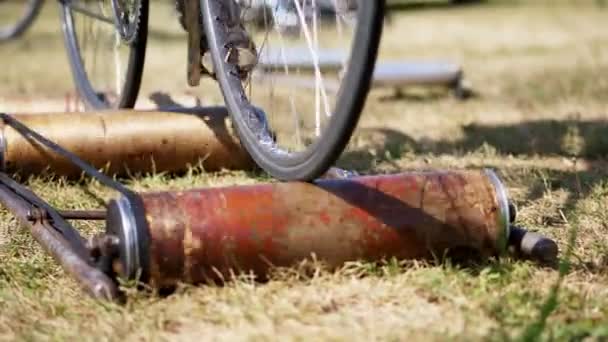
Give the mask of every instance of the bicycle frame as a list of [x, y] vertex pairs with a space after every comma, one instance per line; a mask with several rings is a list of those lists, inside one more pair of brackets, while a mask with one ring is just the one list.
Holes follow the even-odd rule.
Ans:
[[188, 32], [188, 55], [187, 72], [188, 84], [193, 87], [198, 86], [202, 75], [202, 66], [201, 68], [202, 56], [201, 52], [202, 24], [200, 21], [200, 0], [184, 0], [184, 11], [186, 31]]

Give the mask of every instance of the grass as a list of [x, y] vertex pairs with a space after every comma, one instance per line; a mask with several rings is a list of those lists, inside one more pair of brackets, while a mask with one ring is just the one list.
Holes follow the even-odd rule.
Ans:
[[[438, 168], [471, 168], [490, 167], [498, 169], [519, 209], [519, 224], [558, 240], [564, 258], [561, 269], [554, 269], [511, 258], [463, 266], [446, 261], [442, 263], [389, 261], [381, 266], [354, 262], [335, 272], [327, 272], [322, 265], [313, 263], [289, 270], [278, 270], [270, 282], [260, 285], [244, 278], [221, 288], [184, 286], [167, 298], [130, 291], [126, 306], [99, 303], [89, 300], [4, 209], [0, 213], [0, 340], [307, 340], [314, 339], [337, 340], [602, 340], [608, 338], [608, 161], [607, 119], [608, 65], [608, 31], [604, 30], [607, 10], [596, 7], [595, 2], [565, 2], [546, 8], [535, 2], [503, 3], [453, 8], [426, 7], [397, 14], [386, 30], [381, 58], [443, 58], [460, 63], [480, 96], [463, 103], [439, 92], [411, 91], [403, 99], [387, 99], [391, 92], [372, 92], [360, 128], [339, 164], [368, 174]], [[1, 73], [0, 109], [15, 108], [14, 99], [60, 99], [71, 90], [55, 12], [48, 3], [45, 14], [24, 40], [1, 47], [0, 58], [15, 64]], [[177, 28], [154, 21], [143, 95], [159, 90], [183, 96], [188, 91], [208, 103], [219, 101], [214, 89], [188, 89], [185, 84], [184, 41]], [[130, 187], [141, 191], [256, 183], [267, 179], [260, 175], [241, 172], [206, 173], [196, 170], [180, 178], [157, 174], [125, 181]], [[28, 184], [54, 204], [66, 208], [95, 207], [98, 203], [87, 194], [87, 190], [103, 198], [112, 195], [95, 183], [53, 182], [47, 177], [29, 179]], [[93, 224], [80, 227], [88, 233], [102, 228]], [[162, 16], [160, 5], [153, 15]], [[175, 72], [167, 78], [167, 69]]]

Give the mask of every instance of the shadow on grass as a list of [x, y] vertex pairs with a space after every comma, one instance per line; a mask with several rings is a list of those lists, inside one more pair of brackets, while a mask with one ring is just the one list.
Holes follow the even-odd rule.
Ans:
[[[438, 154], [442, 153], [463, 154], [489, 149], [503, 155], [513, 154], [528, 156], [561, 156], [567, 158], [584, 158], [594, 160], [600, 160], [608, 156], [608, 121], [599, 120], [591, 121], [569, 120], [564, 121], [550, 120], [541, 120], [508, 125], [489, 126], [485, 125], [471, 125], [463, 128], [464, 137], [458, 140], [418, 141], [401, 132], [385, 128], [361, 133], [368, 140], [366, 148], [361, 148], [346, 152], [342, 159], [343, 163], [365, 169], [373, 169], [378, 162], [390, 163], [395, 159], [401, 158], [407, 152]], [[556, 170], [539, 165], [538, 170], [542, 175], [533, 179], [525, 199], [526, 202], [538, 200], [544, 196], [546, 192], [561, 189], [566, 190], [567, 196], [560, 212], [560, 222], [568, 227], [566, 246], [560, 261], [558, 276], [545, 299], [538, 307], [536, 317], [521, 330], [517, 340], [528, 341], [536, 341], [547, 334], [547, 323], [551, 315], [562, 305], [560, 295], [565, 277], [573, 270], [598, 271], [590, 267], [584, 260], [578, 260], [574, 255], [579, 227], [576, 207], [579, 201], [590, 196], [594, 189], [608, 179], [608, 170], [603, 167], [592, 167], [583, 171]], [[464, 267], [474, 275], [479, 272], [493, 266], [469, 257], [458, 263], [458, 267]], [[511, 332], [499, 329], [498, 333], [507, 339]], [[587, 331], [581, 333], [583, 337], [589, 335]]]
[[[358, 143], [357, 139], [362, 139], [364, 147], [345, 152], [340, 162], [342, 167], [351, 168], [358, 170], [372, 170], [380, 163], [395, 164], [395, 160], [403, 157], [405, 153], [430, 154], [454, 154], [458, 155], [489, 150], [500, 155], [541, 156], [561, 156], [565, 158], [584, 158], [594, 160], [603, 160], [608, 154], [608, 121], [545, 120], [527, 122], [511, 125], [488, 126], [484, 125], [471, 125], [464, 128], [464, 136], [461, 140], [418, 141], [401, 132], [386, 128], [360, 131], [354, 138], [354, 144]], [[584, 197], [600, 182], [608, 177], [608, 172], [599, 166], [583, 172], [550, 170], [539, 166], [539, 170], [545, 174], [545, 179], [533, 184], [526, 200], [536, 200], [543, 196], [546, 186], [550, 186], [554, 190], [560, 188], [568, 190], [569, 195], [564, 210], [568, 212], [574, 209], [579, 197]]]
[[377, 128], [373, 129], [362, 129], [358, 130], [351, 140], [351, 145], [355, 145], [344, 152], [337, 164], [341, 167], [355, 169], [359, 171], [372, 170], [376, 164], [384, 162], [390, 162], [395, 159], [402, 157], [407, 151], [414, 151], [418, 149], [418, 144], [416, 140], [401, 132], [390, 128]]
[[608, 156], [608, 120], [581, 121], [575, 120], [560, 121], [556, 120], [543, 120], [526, 122], [510, 125], [501, 125], [495, 126], [474, 124], [463, 127], [464, 137], [458, 140], [417, 140], [400, 131], [388, 128], [368, 129], [361, 129], [353, 137], [351, 146], [356, 146], [345, 152], [341, 161], [346, 166], [360, 170], [373, 168], [377, 163], [401, 158], [407, 152], [438, 154], [463, 154], [488, 150], [499, 154], [525, 156], [562, 156], [568, 158], [602, 159]]
[[608, 121], [602, 120], [589, 121], [569, 120], [564, 121], [552, 120], [543, 120], [520, 123], [513, 125], [490, 126], [484, 125], [471, 125], [464, 127], [465, 138], [457, 142], [438, 141], [434, 152], [448, 152], [455, 149], [467, 152], [477, 150], [484, 145], [491, 145], [498, 153], [521, 155], [553, 155], [574, 156], [586, 158], [600, 158], [608, 155]]
[[[408, 155], [414, 158], [418, 155], [450, 154], [459, 156], [477, 152], [496, 154], [496, 155], [543, 156], [562, 157], [566, 159], [577, 158], [584, 158], [590, 167], [579, 171], [573, 166], [570, 171], [567, 167], [557, 169], [541, 165], [534, 169], [538, 173], [526, 187], [530, 190], [525, 194], [524, 202], [536, 201], [542, 198], [547, 191], [564, 190], [567, 194], [564, 202], [560, 207], [566, 216], [575, 213], [577, 204], [588, 196], [608, 178], [608, 171], [605, 167], [605, 158], [608, 154], [608, 121], [599, 120], [589, 121], [568, 120], [564, 121], [550, 120], [524, 122], [511, 125], [471, 125], [463, 128], [464, 136], [457, 140], [417, 140], [399, 131], [387, 128], [377, 129], [363, 129], [358, 131], [351, 144], [354, 148], [345, 152], [340, 161], [340, 167], [373, 173], [379, 164], [399, 170], [398, 160]], [[561, 224], [563, 219], [553, 212], [547, 214], [547, 225]]]

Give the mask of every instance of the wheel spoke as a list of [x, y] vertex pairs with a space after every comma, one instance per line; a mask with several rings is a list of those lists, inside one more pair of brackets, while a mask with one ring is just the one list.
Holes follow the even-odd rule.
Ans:
[[[133, 85], [139, 87], [138, 83], [140, 79], [140, 71], [133, 72], [133, 68], [140, 70], [145, 45], [130, 44], [124, 40], [113, 20], [106, 19], [114, 17], [114, 8], [109, 0], [64, 3], [64, 19], [72, 24], [67, 25], [66, 38], [68, 43], [72, 67], [78, 89], [88, 106], [101, 109], [109, 108], [128, 107], [132, 106], [135, 100]], [[147, 4], [144, 16], [141, 21], [147, 25]]]
[[[300, 119], [296, 105], [295, 100], [295, 96], [296, 96], [294, 87], [290, 87], [290, 97], [289, 99], [291, 112], [293, 116], [294, 121], [295, 137], [295, 142], [296, 146], [302, 146], [302, 140], [300, 126]], [[283, 35], [278, 28], [277, 25], [273, 25], [274, 30], [277, 32], [277, 36], [279, 41], [280, 49], [280, 57], [283, 64], [283, 69], [285, 76], [289, 77], [290, 73], [290, 69], [287, 60], [285, 49], [285, 41]]]
[[121, 44], [121, 37], [117, 32], [115, 35], [115, 42], [113, 51], [114, 55], [115, 65], [115, 92], [117, 95], [121, 94], [122, 90], [122, 63], [119, 49]]
[[70, 9], [81, 14], [83, 14], [89, 17], [94, 18], [100, 21], [108, 24], [115, 25], [113, 18], [110, 18], [106, 17], [101, 14], [96, 13], [90, 10], [86, 5], [82, 6], [82, 5], [78, 3], [74, 3], [73, 1], [70, 1], [65, 4], [70, 8]]
[[[308, 26], [306, 22], [305, 16], [301, 6], [298, 0], [294, 0], [294, 2], [300, 21], [302, 24], [302, 31], [306, 40], [307, 45], [310, 50], [311, 54], [313, 58], [313, 66], [315, 70], [315, 76], [317, 79], [319, 90], [323, 99], [323, 103], [326, 114], [328, 117], [331, 116], [329, 105], [327, 97], [327, 92], [325, 88], [324, 83], [323, 76], [320, 69], [320, 65], [319, 61], [318, 50], [315, 43], [315, 38], [311, 37], [311, 34]], [[313, 26], [316, 21], [316, 12], [313, 15]], [[314, 4], [316, 0], [313, 0], [313, 4]]]
[[[333, 7], [329, 12], [333, 15], [332, 22], [339, 19], [337, 0], [320, 4], [322, 0], [279, 0], [269, 1], [265, 0], [258, 3], [247, 1], [241, 1], [241, 18], [245, 18], [262, 21], [264, 31], [258, 37], [258, 54], [271, 58], [277, 66], [271, 67], [272, 72], [263, 72], [261, 79], [265, 80], [269, 92], [255, 91], [251, 88], [261, 88], [259, 83], [252, 83], [249, 78], [244, 85], [252, 102], [256, 104], [255, 98], [261, 99], [265, 96], [263, 108], [269, 115], [274, 131], [277, 125], [289, 125], [291, 133], [280, 138], [285, 144], [281, 148], [292, 149], [286, 146], [297, 146], [296, 150], [306, 149], [309, 144], [321, 136], [328, 120], [332, 116], [334, 99], [330, 99], [330, 87], [332, 97], [338, 93], [334, 90], [339, 83], [341, 73], [336, 73], [337, 81], [327, 80], [321, 67], [320, 53], [322, 44], [327, 51], [328, 44], [335, 44], [327, 37], [338, 29], [339, 43], [349, 43], [350, 37], [346, 37], [343, 26], [334, 23], [333, 27], [322, 24], [321, 11]], [[302, 67], [293, 64], [294, 58], [311, 58], [312, 71], [312, 89], [302, 88], [303, 80]], [[297, 41], [304, 49], [303, 54], [294, 54], [292, 41]], [[340, 59], [340, 69], [346, 65], [345, 61]], [[305, 104], [309, 95], [310, 104]]]
[[[375, 56], [381, 24], [379, 13], [385, 0], [363, 1], [361, 6], [353, 7], [354, 3], [341, 0], [235, 0], [241, 8], [240, 16], [245, 27], [245, 34], [238, 25], [226, 25], [223, 0], [203, 1], [203, 15], [216, 69], [222, 71], [217, 74], [224, 97], [242, 141], [258, 164], [272, 175], [280, 179], [312, 180], [333, 162], [344, 146], [358, 119], [361, 108], [361, 99], [368, 89], [367, 78], [373, 65], [367, 61]], [[252, 64], [239, 64], [225, 58], [227, 47], [235, 46], [244, 51], [257, 50], [258, 59], [252, 75], [245, 75], [252, 70], [244, 67]], [[260, 121], [266, 122], [271, 136], [260, 134]], [[249, 44], [237, 38], [250, 37], [254, 44]], [[357, 20], [347, 22], [344, 13]], [[260, 113], [260, 119], [253, 117], [254, 113]], [[349, 61], [360, 64], [355, 68]], [[259, 107], [263, 112], [251, 110]], [[361, 23], [365, 25], [355, 28], [354, 26]]]

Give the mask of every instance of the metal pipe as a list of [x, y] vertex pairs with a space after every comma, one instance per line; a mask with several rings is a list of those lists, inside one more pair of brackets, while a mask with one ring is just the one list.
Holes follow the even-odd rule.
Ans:
[[404, 259], [440, 256], [449, 250], [471, 249], [483, 256], [499, 255], [506, 250], [509, 233], [509, 208], [505, 189], [492, 171], [408, 173], [388, 176], [358, 177], [342, 180], [322, 180], [315, 183], [279, 183], [240, 187], [217, 188], [179, 192], [140, 194], [147, 234], [147, 242], [138, 241], [137, 214], [131, 210], [123, 198], [109, 202], [107, 232], [122, 239], [116, 271], [122, 275], [147, 274], [142, 280], [156, 287], [170, 286], [180, 282], [196, 283], [229, 277], [234, 272], [253, 272], [263, 279], [272, 266], [289, 266], [313, 255], [331, 267], [337, 267], [348, 261], [361, 260], [375, 261], [393, 257]]
[[59, 210], [58, 212], [60, 216], [67, 220], [106, 220], [106, 210]]
[[[140, 112], [130, 111], [79, 113], [22, 114], [10, 116], [36, 132], [66, 149], [98, 169], [103, 169], [108, 174], [129, 174], [156, 172], [179, 172], [200, 164], [208, 171], [224, 169], [253, 169], [255, 165], [232, 132], [226, 110], [222, 108], [201, 108], [192, 110], [180, 109], [170, 112]], [[3, 125], [0, 129], [0, 159], [3, 170], [7, 172], [17, 172], [23, 175], [36, 174], [47, 171], [70, 177], [79, 177], [82, 171], [77, 165], [58, 154], [53, 153], [46, 147], [22, 134], [9, 125]]]

